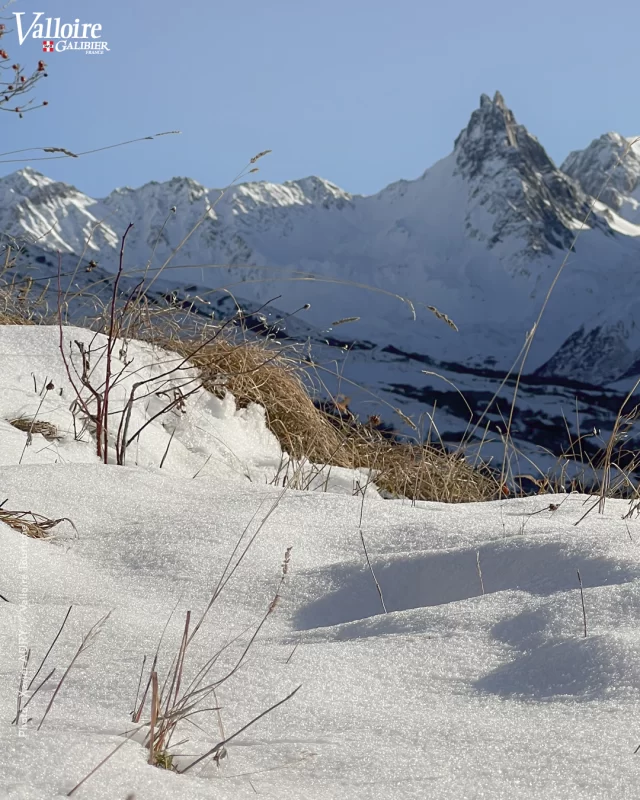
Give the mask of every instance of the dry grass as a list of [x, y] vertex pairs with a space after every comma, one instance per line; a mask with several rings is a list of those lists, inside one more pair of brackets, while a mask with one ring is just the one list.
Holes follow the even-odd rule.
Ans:
[[8, 420], [10, 425], [19, 430], [31, 434], [41, 434], [46, 440], [55, 440], [58, 436], [58, 429], [54, 424], [44, 421], [23, 417]]
[[10, 511], [0, 508], [0, 521], [6, 524], [13, 529], [31, 538], [42, 539], [52, 538], [51, 530], [64, 521], [68, 522], [75, 528], [69, 518], [52, 519], [29, 511]]
[[[220, 336], [190, 357], [190, 361], [199, 369], [206, 389], [219, 396], [229, 390], [241, 408], [255, 402], [265, 408], [267, 424], [285, 452], [295, 459], [304, 459], [313, 463], [373, 470], [375, 484], [386, 493], [395, 497], [446, 502], [467, 502], [493, 499], [499, 496], [499, 483], [488, 469], [473, 467], [457, 454], [451, 454], [443, 447], [402, 442], [385, 436], [370, 425], [361, 423], [352, 415], [334, 415], [317, 408], [312, 399], [308, 373], [292, 351], [264, 341], [238, 340]], [[186, 357], [198, 347], [197, 343], [175, 339], [162, 345]], [[341, 405], [335, 400], [333, 404], [338, 411]]]
[[[282, 350], [263, 342], [235, 341], [221, 336], [190, 357], [191, 363], [199, 369], [206, 389], [220, 397], [227, 391], [233, 393], [239, 407], [245, 407], [250, 403], [257, 403], [265, 407], [267, 424], [288, 454], [297, 459], [305, 458], [316, 463], [327, 463], [347, 467], [352, 465], [349, 454], [344, 452], [342, 437], [326, 416], [316, 408], [304, 383], [296, 362]], [[187, 356], [198, 346], [186, 341], [174, 341], [165, 345], [183, 356]]]
[[353, 438], [354, 466], [365, 467], [374, 470], [376, 486], [388, 494], [400, 498], [405, 497], [414, 500], [426, 500], [452, 503], [485, 501], [500, 497], [500, 487], [496, 478], [489, 469], [473, 467], [458, 454], [448, 452], [439, 446], [392, 442], [382, 439], [369, 442], [359, 436]]
[[0, 325], [21, 325], [34, 324], [33, 320], [23, 317], [16, 313], [9, 312], [5, 310], [0, 309]]

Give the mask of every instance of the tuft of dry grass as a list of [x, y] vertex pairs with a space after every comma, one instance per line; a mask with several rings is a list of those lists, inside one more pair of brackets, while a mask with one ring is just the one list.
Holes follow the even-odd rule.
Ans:
[[468, 463], [460, 454], [447, 452], [445, 448], [434, 445], [422, 445], [409, 442], [391, 442], [381, 438], [376, 442], [369, 442], [356, 435], [352, 444], [354, 451], [354, 466], [369, 468], [373, 471], [375, 484], [380, 490], [394, 497], [452, 503], [485, 501], [501, 497], [499, 480], [488, 468], [476, 467]]
[[0, 508], [0, 521], [6, 524], [13, 529], [31, 538], [42, 539], [46, 539], [52, 537], [51, 530], [56, 526], [65, 521], [75, 527], [70, 519], [66, 518], [52, 519], [45, 516], [28, 511], [10, 511]]
[[10, 425], [19, 430], [31, 434], [41, 434], [46, 440], [54, 440], [58, 438], [58, 428], [53, 424], [46, 421], [23, 417], [8, 420]]
[[230, 391], [241, 408], [255, 402], [265, 408], [267, 425], [287, 454], [295, 459], [304, 459], [310, 462], [348, 468], [370, 470], [376, 486], [392, 497], [445, 502], [473, 502], [500, 497], [499, 482], [490, 470], [473, 466], [456, 453], [449, 453], [443, 446], [403, 442], [385, 436], [368, 423], [363, 424], [337, 399], [331, 402], [337, 414], [328, 413], [314, 404], [305, 368], [291, 351], [269, 342], [220, 336], [191, 356], [198, 344], [184, 340], [165, 342], [163, 346], [184, 356], [200, 371], [204, 387], [218, 396]]
[[0, 309], [0, 325], [30, 325], [35, 324], [33, 320], [22, 316], [19, 314], [14, 312], [10, 312], [5, 309]]
[[297, 459], [305, 458], [313, 462], [348, 467], [352, 466], [351, 458], [343, 449], [343, 438], [327, 416], [317, 409], [306, 387], [298, 365], [285, 351], [266, 342], [242, 340], [236, 341], [222, 335], [191, 356], [196, 347], [193, 342], [174, 340], [162, 345], [189, 358], [190, 362], [200, 371], [204, 387], [213, 394], [221, 397], [227, 390], [233, 394], [240, 408], [255, 402], [265, 408], [267, 425], [289, 455]]

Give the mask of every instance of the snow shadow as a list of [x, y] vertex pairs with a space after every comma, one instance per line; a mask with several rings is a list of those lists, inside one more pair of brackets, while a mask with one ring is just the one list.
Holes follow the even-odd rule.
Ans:
[[502, 697], [541, 700], [582, 700], [605, 699], [617, 696], [622, 692], [637, 693], [640, 688], [640, 641], [637, 634], [640, 623], [640, 587], [637, 582], [627, 587], [594, 587], [594, 593], [585, 587], [587, 635], [583, 634], [583, 619], [580, 594], [577, 589], [542, 601], [538, 607], [524, 610], [495, 624], [491, 630], [492, 637], [510, 647], [509, 660], [479, 679], [474, 685], [477, 690]]
[[546, 643], [532, 650], [520, 652], [513, 661], [499, 667], [477, 681], [474, 685], [477, 690], [507, 699], [516, 699], [544, 701], [567, 699], [584, 701], [610, 699], [626, 692], [637, 692], [640, 688], [640, 647], [637, 642], [612, 632], [584, 637], [577, 636], [560, 641]]
[[[576, 589], [577, 581], [576, 570], [580, 570], [585, 586], [601, 586], [628, 582], [640, 577], [640, 568], [622, 566], [616, 561], [581, 550], [573, 549], [560, 542], [539, 544], [529, 540], [520, 542], [492, 543], [479, 548], [450, 551], [423, 552], [417, 555], [407, 555], [384, 561], [371, 562], [389, 612], [437, 606], [506, 590], [521, 590], [537, 595], [546, 595]], [[335, 587], [301, 608], [294, 619], [295, 628], [302, 630], [338, 625], [382, 614], [381, 600], [363, 555], [363, 564], [342, 564], [307, 573], [306, 577], [312, 585]]]

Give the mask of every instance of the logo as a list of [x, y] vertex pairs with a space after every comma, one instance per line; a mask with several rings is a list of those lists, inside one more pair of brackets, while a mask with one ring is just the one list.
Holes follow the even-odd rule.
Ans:
[[43, 19], [44, 12], [33, 12], [33, 19], [28, 28], [25, 27], [28, 21], [23, 19], [25, 12], [13, 12], [16, 19], [18, 38], [20, 47], [29, 38], [42, 40], [42, 49], [44, 53], [61, 52], [71, 50], [82, 51], [88, 54], [102, 54], [111, 50], [107, 42], [102, 40], [102, 25], [98, 23], [82, 23], [78, 17], [72, 22], [62, 22], [61, 18], [47, 17]]

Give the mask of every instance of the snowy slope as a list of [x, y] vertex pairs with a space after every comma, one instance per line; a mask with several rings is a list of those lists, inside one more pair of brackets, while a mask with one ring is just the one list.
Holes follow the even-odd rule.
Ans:
[[[180, 478], [227, 479], [278, 485], [284, 475], [298, 474], [302, 483], [309, 482], [310, 488], [351, 493], [359, 481], [366, 484], [368, 473], [333, 467], [331, 473], [308, 477], [316, 471], [313, 465], [296, 464], [282, 451], [276, 438], [266, 427], [264, 409], [252, 403], [247, 409], [236, 409], [234, 398], [227, 393], [221, 400], [200, 387], [196, 371], [176, 355], [137, 341], [115, 342], [111, 374], [110, 414], [114, 420], [109, 437], [109, 461], [116, 464], [116, 442], [123, 410], [131, 399], [127, 438], [133, 440], [127, 450], [125, 464], [163, 470]], [[88, 423], [83, 408], [77, 408], [77, 389], [92, 412], [96, 411], [89, 392], [77, 377], [82, 373], [82, 346], [90, 364], [91, 385], [98, 390], [105, 382], [107, 337], [85, 329], [64, 326], [64, 349], [67, 365], [61, 355], [57, 326], [0, 326], [0, 358], [6, 370], [4, 388], [0, 396], [0, 465], [25, 464], [100, 463], [95, 446], [95, 426]], [[10, 424], [12, 420], [44, 420], [56, 427], [49, 439], [36, 432], [30, 437]], [[68, 372], [76, 376], [72, 385]]]
[[[638, 703], [640, 699], [640, 566], [638, 517], [622, 520], [629, 507], [618, 501], [576, 523], [585, 512], [584, 496], [572, 495], [459, 506], [382, 500], [367, 492], [366, 497], [280, 490], [225, 469], [222, 451], [209, 434], [199, 441], [220, 467], [193, 480], [182, 454], [160, 471], [151, 456], [164, 450], [168, 432], [154, 423], [142, 442], [140, 463], [122, 467], [97, 464], [90, 443], [68, 442], [49, 447], [35, 435], [27, 462], [7, 457], [0, 469], [4, 509], [24, 509], [74, 521], [61, 523], [53, 540], [34, 540], [0, 523], [0, 794], [10, 800], [42, 800], [65, 796], [119, 745], [120, 749], [71, 796], [91, 800], [245, 799], [259, 796], [297, 800], [402, 800], [406, 798], [535, 800], [633, 798], [637, 795]], [[295, 696], [230, 741], [219, 765], [210, 757], [183, 775], [147, 765], [147, 753], [137, 740], [127, 741], [144, 656], [151, 661], [160, 641], [158, 671], [164, 677], [178, 648], [186, 612], [199, 619], [244, 530], [256, 538], [192, 644], [184, 672], [185, 686], [220, 647], [227, 646], [210, 677], [220, 681], [240, 656], [274, 598], [286, 549], [293, 548], [279, 603], [260, 630], [241, 669], [218, 687], [212, 710], [184, 723], [172, 749], [179, 770], [300, 686]], [[0, 392], [1, 415], [32, 411], [40, 400], [31, 373], [64, 389], [64, 372], [55, 356], [57, 329], [0, 329], [4, 376]], [[184, 446], [189, 425], [205, 426], [255, 465], [274, 456], [257, 413], [246, 416], [205, 399], [209, 409], [190, 404], [179, 436]], [[23, 653], [31, 649], [26, 686], [59, 630], [70, 606], [72, 611], [34, 687], [55, 667], [55, 674], [33, 697], [19, 726], [13, 726]], [[75, 662], [55, 699], [54, 690], [88, 630], [110, 611], [92, 644]], [[28, 437], [1, 423], [0, 452], [19, 456]], [[65, 428], [63, 399], [48, 396], [39, 414]], [[385, 614], [363, 551], [362, 536], [385, 603]], [[584, 614], [576, 570], [584, 589]], [[150, 358], [143, 346], [133, 355]]]

